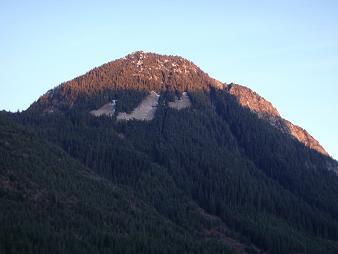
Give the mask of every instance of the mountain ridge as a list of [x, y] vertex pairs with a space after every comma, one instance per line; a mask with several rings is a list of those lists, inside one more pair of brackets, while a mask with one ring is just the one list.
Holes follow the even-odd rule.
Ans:
[[242, 106], [246, 107], [257, 114], [261, 118], [266, 120], [273, 126], [285, 133], [287, 133], [306, 146], [324, 155], [329, 156], [329, 155], [326, 151], [315, 138], [310, 135], [306, 130], [298, 126], [293, 124], [289, 121], [281, 117], [277, 109], [268, 101], [253, 91], [249, 88], [236, 84], [230, 84], [227, 88], [230, 94], [234, 95]]
[[[291, 136], [308, 147], [315, 150], [324, 155], [329, 156], [326, 150], [322, 147], [318, 141], [302, 128], [281, 117], [277, 109], [268, 101], [250, 89], [241, 85], [231, 83], [231, 84], [222, 83], [210, 77], [196, 65], [190, 61], [180, 56], [170, 56], [153, 53], [140, 51], [136, 51], [124, 57], [114, 60], [95, 68], [84, 74], [74, 79], [61, 84], [55, 88], [50, 90], [30, 106], [28, 110], [39, 108], [44, 112], [52, 112], [57, 111], [61, 108], [66, 109], [72, 108], [79, 98], [84, 97], [90, 97], [96, 94], [104, 93], [107, 90], [122, 90], [129, 89], [141, 91], [140, 99], [145, 97], [144, 93], [155, 91], [159, 93], [167, 91], [178, 93], [199, 90], [208, 90], [212, 87], [223, 89], [236, 97], [241, 105], [248, 108], [257, 114], [261, 118], [266, 120], [273, 126], [285, 133]], [[108, 104], [107, 100], [100, 105], [95, 105], [96, 109]]]

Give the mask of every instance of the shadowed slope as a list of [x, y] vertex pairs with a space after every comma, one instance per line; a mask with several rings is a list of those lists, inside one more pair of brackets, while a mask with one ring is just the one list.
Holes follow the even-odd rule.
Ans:
[[155, 208], [143, 201], [125, 186], [118, 186], [94, 173], [56, 146], [43, 141], [30, 131], [9, 121], [1, 113], [0, 121], [0, 253], [107, 253], [207, 253], [232, 253], [224, 245], [219, 242], [187, 230], [175, 224], [157, 212]]

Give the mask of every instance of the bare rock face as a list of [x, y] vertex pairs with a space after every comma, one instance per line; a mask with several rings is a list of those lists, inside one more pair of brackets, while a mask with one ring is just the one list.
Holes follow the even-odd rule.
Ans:
[[235, 96], [241, 105], [246, 107], [263, 117], [280, 117], [280, 115], [276, 108], [268, 101], [266, 100], [250, 89], [246, 87], [239, 85], [235, 84], [231, 84], [227, 86], [227, 89], [230, 93], [231, 94]]
[[277, 128], [281, 131], [290, 135], [297, 140], [302, 143], [306, 146], [324, 155], [329, 156], [329, 155], [316, 139], [313, 138], [307, 131], [296, 125], [282, 118], [276, 108], [268, 101], [247, 87], [235, 84], [231, 84], [226, 87], [226, 89], [229, 93], [237, 98], [238, 102], [243, 106], [248, 108], [257, 114], [259, 118], [267, 120], [271, 125]]
[[329, 155], [320, 144], [317, 140], [312, 137], [307, 131], [296, 125], [294, 125], [290, 122], [286, 120], [282, 119], [284, 124], [285, 124], [287, 131], [295, 138], [306, 146], [323, 154], [328, 156]]

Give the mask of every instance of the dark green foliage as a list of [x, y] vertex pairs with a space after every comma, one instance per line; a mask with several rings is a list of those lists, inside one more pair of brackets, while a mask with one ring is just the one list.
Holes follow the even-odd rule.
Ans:
[[60, 149], [39, 139], [31, 132], [9, 121], [2, 115], [0, 121], [0, 253], [149, 253], [231, 253], [228, 249], [218, 241], [204, 237], [196, 231], [188, 230], [173, 223], [160, 214], [151, 206], [141, 200], [127, 187], [114, 185], [110, 182], [98, 176], [77, 161], [73, 159]]
[[338, 200], [336, 197], [338, 190], [337, 178], [334, 173], [327, 170], [327, 163], [333, 161], [332, 159], [322, 155], [315, 151], [310, 149], [274, 128], [267, 124], [264, 120], [258, 119], [258, 117], [239, 105], [232, 96], [226, 93], [214, 90], [214, 98], [217, 112], [228, 122], [232, 132], [236, 137], [243, 152], [249, 158], [270, 177], [278, 181], [281, 185], [295, 194], [300, 196], [311, 204], [319, 208], [324, 210], [334, 216], [338, 215]]
[[[223, 90], [213, 89], [209, 91], [188, 92], [194, 107], [178, 111], [168, 108], [163, 102], [172, 100], [175, 95], [172, 91], [163, 92], [155, 119], [149, 122], [134, 121], [117, 123], [114, 118], [96, 118], [81, 110], [74, 109], [66, 114], [37, 114], [30, 112], [12, 117], [25, 125], [30, 127], [41, 136], [63, 148], [67, 153], [101, 176], [124, 188], [158, 212], [166, 220], [191, 234], [208, 232], [216, 228], [231, 228], [225, 231], [246, 246], [248, 253], [259, 251], [254, 245], [269, 253], [337, 253], [338, 225], [338, 178], [326, 169], [326, 162], [331, 159], [305, 147], [238, 104], [234, 98]], [[126, 96], [139, 98], [140, 92], [130, 90]], [[200, 209], [209, 215], [218, 218], [211, 223]], [[134, 102], [125, 100], [126, 108], [134, 108]]]
[[[194, 76], [184, 79], [169, 73], [163, 73], [161, 86], [152, 80], [133, 75], [136, 67], [119, 60], [67, 83], [53, 94], [43, 97], [26, 112], [8, 116], [31, 130], [18, 132], [19, 137], [12, 138], [16, 149], [32, 149], [31, 154], [24, 150], [22, 160], [18, 160], [12, 148], [5, 148], [1, 158], [2, 168], [9, 168], [1, 174], [4, 183], [30, 181], [36, 185], [17, 190], [2, 186], [0, 197], [7, 201], [2, 203], [1, 211], [19, 211], [15, 213], [4, 213], [2, 223], [21, 220], [21, 224], [4, 224], [1, 237], [5, 240], [2, 249], [13, 243], [10, 237], [21, 237], [29, 245], [39, 244], [43, 253], [61, 239], [61, 247], [53, 247], [57, 253], [68, 252], [101, 252], [112, 250], [117, 253], [218, 253], [227, 251], [224, 246], [229, 245], [239, 252], [256, 253], [262, 251], [275, 254], [292, 253], [338, 253], [338, 177], [327, 170], [327, 163], [336, 163], [331, 159], [307, 148], [240, 105], [226, 90], [212, 88], [213, 81], [198, 70]], [[162, 91], [155, 119], [149, 122], [136, 121], [116, 122], [115, 117], [92, 117], [87, 111], [97, 108], [113, 99], [119, 99], [117, 111], [131, 111], [151, 89]], [[167, 107], [166, 103], [173, 100], [185, 90], [189, 92], [193, 107], [178, 111]], [[47, 198], [42, 204], [46, 209], [38, 209], [24, 196], [39, 188], [47, 191]], [[8, 135], [9, 125], [5, 125], [1, 132], [3, 142], [11, 143]], [[32, 133], [54, 145], [38, 141]], [[17, 174], [10, 173], [21, 168], [27, 169]], [[73, 239], [74, 244], [67, 245], [65, 239]], [[73, 194], [80, 202], [72, 204]], [[59, 228], [55, 226], [55, 221], [65, 226]], [[52, 113], [46, 113], [50, 107], [56, 110]], [[28, 143], [27, 136], [37, 143]], [[34, 247], [25, 247], [35, 253]], [[120, 229], [112, 232], [110, 227]]]

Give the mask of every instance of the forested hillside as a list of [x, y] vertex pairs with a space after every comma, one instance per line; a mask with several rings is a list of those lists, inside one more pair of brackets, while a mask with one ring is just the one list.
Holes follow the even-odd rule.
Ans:
[[[194, 227], [186, 228], [171, 221], [157, 212], [155, 208], [135, 195], [134, 191], [123, 186], [119, 186], [99, 176], [72, 158], [59, 148], [42, 140], [30, 131], [8, 120], [2, 112], [0, 116], [0, 219], [0, 253], [121, 253], [232, 253], [222, 242], [201, 232], [194, 231]], [[191, 220], [200, 227], [211, 227], [219, 224], [219, 222], [201, 218], [201, 221]]]
[[[81, 239], [76, 246], [83, 252], [88, 251], [87, 246], [100, 253], [107, 251], [126, 253], [268, 253], [276, 254], [303, 253], [338, 253], [338, 191], [337, 162], [328, 156], [320, 144], [305, 131], [296, 126], [287, 124], [269, 102], [245, 88], [235, 93], [230, 86], [214, 80], [189, 61], [176, 57], [137, 52], [97, 68], [78, 78], [60, 85], [40, 98], [26, 112], [4, 115], [11, 120], [4, 121], [2, 129], [3, 168], [8, 168], [0, 179], [5, 183], [11, 183], [11, 171], [19, 182], [27, 178], [37, 187], [53, 193], [51, 200], [42, 203], [53, 211], [26, 208], [33, 202], [27, 197], [12, 201], [2, 194], [10, 212], [16, 206], [30, 215], [29, 226], [35, 232], [43, 230], [55, 220], [73, 221], [80, 228], [66, 227], [49, 229], [50, 238], [61, 237], [61, 241], [68, 239]], [[155, 117], [150, 120], [117, 119], [118, 112], [132, 112], [152, 90], [158, 92], [159, 100], [154, 108]], [[113, 101], [117, 103], [111, 114], [97, 117], [89, 112]], [[185, 108], [171, 108], [169, 104], [180, 99], [184, 91], [189, 102]], [[28, 231], [29, 237], [26, 242], [30, 247], [44, 242], [39, 234], [36, 241], [31, 240], [35, 233]], [[30, 151], [28, 157], [15, 157], [14, 150], [22, 149]], [[30, 190], [17, 190], [3, 184], [5, 192], [30, 193]], [[1, 223], [14, 215], [25, 222], [23, 214], [5, 214]], [[41, 212], [46, 218], [43, 225], [37, 230], [38, 221]], [[21, 230], [20, 225], [7, 225], [8, 230]], [[57, 253], [71, 251], [71, 246], [63, 246]], [[297, 129], [297, 134], [285, 130], [287, 126]], [[34, 178], [28, 172], [33, 172], [42, 175]], [[6, 150], [6, 143], [14, 145]], [[28, 135], [35, 142], [28, 142]], [[298, 137], [309, 137], [304, 141]], [[26, 177], [17, 177], [18, 173]]]

